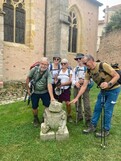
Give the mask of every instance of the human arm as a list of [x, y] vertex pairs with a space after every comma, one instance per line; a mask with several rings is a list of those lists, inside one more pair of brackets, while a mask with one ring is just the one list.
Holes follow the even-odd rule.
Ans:
[[106, 89], [112, 87], [115, 83], [116, 85], [118, 78], [119, 80], [119, 75], [118, 74], [111, 66], [106, 63], [104, 63], [103, 66], [104, 71], [110, 75], [111, 77], [112, 78], [108, 81], [107, 82], [105, 81], [100, 84], [100, 88], [102, 89]]
[[30, 90], [29, 86], [30, 78], [28, 76], [26, 79], [26, 89], [28, 93], [29, 96], [30, 94]]
[[47, 88], [48, 86], [48, 91], [52, 102], [53, 101], [55, 100], [53, 93], [52, 84], [48, 83]]
[[84, 82], [79, 91], [76, 97], [71, 101], [70, 100], [70, 105], [72, 103], [76, 103], [81, 95], [84, 93], [86, 89], [89, 82], [89, 80], [84, 80]]

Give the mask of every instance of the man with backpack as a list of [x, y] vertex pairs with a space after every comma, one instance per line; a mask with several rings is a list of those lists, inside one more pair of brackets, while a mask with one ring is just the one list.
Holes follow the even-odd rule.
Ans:
[[[89, 84], [87, 88], [83, 94], [82, 97], [80, 97], [76, 103], [76, 113], [77, 111], [76, 118], [76, 124], [79, 121], [83, 121], [85, 117], [85, 125], [88, 126], [89, 126], [91, 118], [91, 113], [90, 102], [89, 98], [90, 84]], [[85, 66], [83, 64], [81, 60], [84, 56], [85, 55], [81, 53], [77, 53], [76, 58], [73, 58], [77, 61], [78, 65], [74, 68], [72, 78], [72, 84], [74, 87], [73, 92], [74, 90], [74, 97], [76, 97], [77, 93], [78, 95], [78, 92], [83, 84], [85, 76], [86, 70], [87, 70]], [[84, 109], [82, 108], [82, 107], [82, 101], [83, 99]], [[83, 115], [83, 111], [84, 110], [84, 117]], [[89, 82], [93, 83], [93, 81], [91, 81]]]
[[[45, 107], [45, 108], [49, 107], [50, 103], [50, 101], [54, 101], [55, 100], [53, 95], [52, 88], [52, 77], [50, 71], [48, 69], [49, 63], [48, 58], [44, 57], [42, 57], [40, 61], [40, 65], [34, 67], [30, 70], [26, 80], [27, 90], [29, 95], [31, 95], [32, 108], [33, 110], [34, 120], [33, 122], [36, 127], [38, 126], [40, 122], [39, 121], [38, 114], [39, 100], [41, 97], [42, 102]], [[30, 89], [32, 90], [30, 92]], [[30, 86], [28, 85], [30, 84]]]
[[90, 78], [92, 78], [100, 89], [101, 89], [98, 95], [92, 118], [90, 124], [89, 128], [82, 131], [86, 134], [97, 131], [96, 130], [96, 127], [101, 113], [102, 111], [102, 99], [105, 98], [103, 101], [104, 105], [104, 119], [103, 128], [101, 132], [102, 133], [96, 133], [96, 136], [99, 137], [104, 137], [109, 135], [109, 131], [111, 127], [111, 120], [113, 113], [114, 106], [116, 103], [118, 96], [120, 92], [120, 84], [117, 83], [118, 80], [120, 76], [119, 75], [111, 66], [106, 63], [103, 63], [103, 70], [99, 70], [100, 62], [95, 62], [95, 61], [92, 55], [86, 54], [82, 59], [83, 64], [87, 67], [87, 71], [86, 73], [84, 82], [80, 90], [75, 98], [69, 103], [76, 103], [81, 95], [85, 92], [86, 89], [89, 82]]

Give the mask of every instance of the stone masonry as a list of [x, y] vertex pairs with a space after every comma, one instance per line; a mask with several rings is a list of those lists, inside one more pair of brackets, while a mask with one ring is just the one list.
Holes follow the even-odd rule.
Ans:
[[63, 0], [65, 1], [59, 0], [49, 0], [47, 6], [47, 39], [47, 53], [46, 53], [48, 57], [52, 60], [53, 54], [56, 55], [58, 55], [62, 57], [66, 57], [68, 48], [68, 30], [69, 26], [68, 19], [68, 9], [67, 11], [68, 5], [68, 0]]

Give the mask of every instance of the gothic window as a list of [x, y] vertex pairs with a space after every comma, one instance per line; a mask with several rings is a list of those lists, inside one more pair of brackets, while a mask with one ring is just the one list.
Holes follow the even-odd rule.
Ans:
[[77, 30], [78, 32], [77, 27], [77, 19], [75, 14], [74, 11], [71, 11], [69, 14], [68, 20], [70, 24], [69, 27], [69, 35], [68, 50], [70, 52], [76, 52], [77, 42]]
[[7, 41], [12, 42], [19, 43], [23, 44], [25, 41], [25, 11], [23, 7], [24, 7], [24, 0], [4, 0], [3, 9], [5, 13], [4, 20], [4, 40]]

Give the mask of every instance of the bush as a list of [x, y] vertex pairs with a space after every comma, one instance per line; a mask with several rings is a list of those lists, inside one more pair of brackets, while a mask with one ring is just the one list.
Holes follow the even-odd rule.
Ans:
[[121, 29], [121, 10], [120, 10], [116, 12], [115, 13], [115, 14], [111, 16], [110, 22], [108, 23], [105, 29], [105, 33], [107, 33], [111, 32], [115, 30]]

